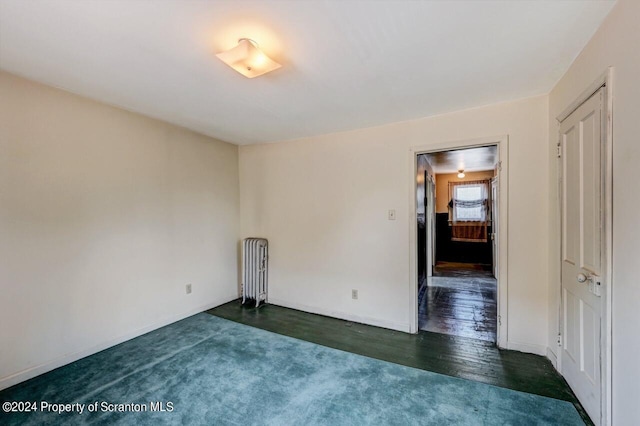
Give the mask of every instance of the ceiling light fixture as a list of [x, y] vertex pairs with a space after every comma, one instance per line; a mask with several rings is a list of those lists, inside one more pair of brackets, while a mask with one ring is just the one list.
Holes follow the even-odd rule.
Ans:
[[237, 46], [225, 52], [219, 53], [216, 56], [232, 68], [243, 75], [248, 78], [253, 78], [277, 69], [282, 65], [274, 61], [261, 51], [258, 45], [254, 40], [247, 38], [240, 38]]
[[461, 179], [465, 177], [465, 174], [463, 169], [460, 169], [458, 172], [458, 173], [457, 177]]

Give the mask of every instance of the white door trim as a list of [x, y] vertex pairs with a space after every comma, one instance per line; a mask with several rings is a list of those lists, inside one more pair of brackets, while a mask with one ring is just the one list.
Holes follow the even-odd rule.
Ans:
[[[601, 351], [601, 425], [607, 426], [612, 424], [612, 294], [613, 287], [612, 272], [612, 265], [613, 187], [613, 98], [614, 68], [610, 67], [556, 117], [558, 125], [601, 88], [605, 87], [604, 118], [603, 123], [605, 128], [603, 135], [604, 149], [602, 158], [603, 176], [603, 212], [604, 230], [603, 243], [604, 247], [603, 264], [604, 293], [602, 298]], [[560, 296], [558, 323], [558, 330], [562, 330], [562, 313], [561, 309], [562, 301], [562, 283], [560, 279], [558, 289]], [[558, 371], [561, 371], [562, 351], [558, 350]], [[558, 179], [562, 177], [561, 162], [558, 162]], [[561, 245], [560, 232], [555, 243]], [[559, 215], [563, 214], [560, 207]], [[560, 129], [558, 133], [560, 138]]]
[[507, 307], [508, 297], [508, 180], [508, 135], [498, 136], [459, 141], [453, 141], [430, 145], [414, 146], [409, 149], [409, 211], [410, 215], [409, 226], [409, 268], [410, 272], [409, 291], [410, 333], [418, 333], [418, 313], [417, 250], [416, 183], [417, 169], [417, 155], [432, 152], [469, 148], [492, 145], [498, 145], [498, 159], [500, 166], [498, 183], [500, 220], [498, 232], [498, 247], [499, 267], [497, 299], [498, 322], [497, 339], [497, 347], [508, 348], [508, 311]]

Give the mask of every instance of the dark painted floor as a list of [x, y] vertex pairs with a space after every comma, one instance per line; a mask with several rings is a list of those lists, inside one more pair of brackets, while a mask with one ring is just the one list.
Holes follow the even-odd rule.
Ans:
[[448, 264], [436, 266], [433, 277], [423, 278], [419, 289], [418, 300], [419, 330], [441, 333], [484, 340], [491, 342], [496, 342], [497, 322], [496, 281], [489, 272], [484, 270], [483, 266], [469, 265]]
[[492, 266], [483, 264], [476, 264], [452, 262], [446, 262], [438, 261], [434, 268], [433, 275], [439, 277], [484, 277], [489, 278], [493, 277]]
[[415, 335], [308, 313], [272, 305], [266, 305], [258, 309], [243, 307], [239, 300], [227, 303], [206, 312], [210, 314], [259, 328], [333, 348], [416, 368], [490, 384], [511, 389], [569, 401], [574, 404], [587, 423], [591, 424], [567, 384], [545, 357], [513, 351], [501, 350], [490, 342], [474, 339], [421, 331]]

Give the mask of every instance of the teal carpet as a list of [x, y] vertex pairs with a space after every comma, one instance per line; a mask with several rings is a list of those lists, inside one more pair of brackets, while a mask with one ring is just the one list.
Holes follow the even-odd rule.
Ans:
[[[133, 424], [142, 425], [173, 424], [241, 425], [254, 424], [283, 425], [562, 425], [583, 425], [582, 421], [571, 403], [415, 369], [340, 351], [243, 325], [202, 313], [147, 334], [0, 392], [0, 401], [28, 401], [58, 403], [100, 404], [97, 412], [89, 412], [86, 404], [83, 413], [0, 413], [0, 425], [52, 424]], [[121, 412], [102, 411], [103, 404], [137, 403], [150, 410], [150, 402], [162, 402], [166, 411], [173, 405], [173, 411]]]

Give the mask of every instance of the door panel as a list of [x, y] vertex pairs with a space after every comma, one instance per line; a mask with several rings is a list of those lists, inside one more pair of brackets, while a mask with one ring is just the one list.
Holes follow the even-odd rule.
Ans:
[[602, 109], [603, 90], [602, 88], [561, 123], [562, 167], [562, 287], [563, 305], [562, 315], [563, 331], [561, 372], [596, 425], [600, 425], [601, 395], [600, 333], [601, 327], [601, 300], [598, 294], [602, 261], [602, 252], [601, 248], [603, 227], [601, 210], [602, 204], [602, 176], [601, 161], [602, 139]]
[[601, 222], [600, 211], [601, 204], [599, 199], [601, 182], [600, 163], [600, 134], [600, 121], [594, 112], [583, 119], [581, 123], [583, 168], [582, 169], [582, 184], [584, 188], [593, 188], [593, 191], [583, 191], [583, 241], [581, 257], [581, 267], [599, 276], [601, 256], [600, 250], [601, 244], [601, 231], [600, 226]]
[[578, 336], [574, 333], [568, 331], [573, 330], [577, 327], [576, 321], [578, 320], [577, 309], [578, 302], [575, 296], [565, 288], [563, 300], [564, 302], [564, 315], [566, 319], [564, 333], [563, 332], [564, 340], [564, 349], [568, 357], [575, 363], [578, 359], [577, 355], [578, 351]]
[[599, 319], [597, 313], [588, 305], [580, 300], [580, 315], [582, 324], [583, 336], [584, 342], [581, 349], [581, 369], [593, 385], [598, 381], [598, 377], [600, 373], [597, 360], [599, 352], [599, 349], [595, 340], [595, 336], [599, 335]]
[[579, 256], [579, 201], [579, 191], [575, 190], [566, 190], [569, 188], [579, 188], [579, 165], [576, 160], [579, 156], [579, 144], [577, 140], [577, 130], [575, 126], [571, 126], [564, 135], [563, 147], [564, 151], [563, 161], [564, 177], [564, 197], [563, 201], [564, 205], [563, 212], [564, 212], [563, 225], [563, 241], [564, 261], [574, 265], [576, 264]]

